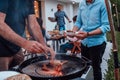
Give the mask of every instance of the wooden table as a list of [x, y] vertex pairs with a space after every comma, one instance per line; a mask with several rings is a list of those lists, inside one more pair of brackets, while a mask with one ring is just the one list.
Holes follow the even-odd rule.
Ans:
[[50, 40], [52, 40], [53, 44], [53, 48], [57, 54], [58, 50], [59, 52], [59, 41], [64, 38], [64, 35], [62, 35], [58, 33], [57, 34], [51, 31], [48, 31], [48, 34], [51, 35]]

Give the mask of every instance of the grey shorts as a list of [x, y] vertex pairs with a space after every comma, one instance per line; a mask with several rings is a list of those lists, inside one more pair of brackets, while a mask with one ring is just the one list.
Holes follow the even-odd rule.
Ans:
[[0, 57], [0, 71], [4, 71], [10, 69], [10, 68], [20, 64], [22, 61], [23, 63], [24, 58], [23, 51], [21, 49], [16, 55], [9, 57]]

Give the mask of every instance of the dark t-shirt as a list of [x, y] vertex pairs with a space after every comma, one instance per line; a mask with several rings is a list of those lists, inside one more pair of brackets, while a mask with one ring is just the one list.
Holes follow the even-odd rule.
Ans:
[[[34, 9], [33, 0], [0, 0], [0, 12], [5, 13], [6, 15], [5, 21], [8, 26], [9, 24], [9, 27], [19, 35], [22, 36], [24, 35], [25, 28], [26, 22], [25, 24], [25, 19], [29, 16], [27, 15], [34, 14]], [[15, 44], [8, 41], [4, 39], [0, 36], [0, 56], [11, 56], [18, 52], [20, 49], [20, 47], [16, 45]]]

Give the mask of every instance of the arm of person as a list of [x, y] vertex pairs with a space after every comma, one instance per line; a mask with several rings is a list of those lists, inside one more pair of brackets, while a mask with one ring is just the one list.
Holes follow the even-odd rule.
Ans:
[[39, 42], [43, 45], [46, 46], [44, 39], [42, 35], [42, 30], [41, 32], [40, 26], [35, 15], [34, 8], [34, 0], [31, 0], [29, 3], [29, 10], [27, 20], [27, 25], [29, 26], [27, 26], [30, 33], [35, 40]]
[[82, 39], [86, 38], [90, 36], [102, 34], [104, 32], [100, 29], [102, 28], [97, 28], [97, 29], [89, 32], [79, 31], [75, 36], [80, 39]]
[[5, 23], [5, 19], [6, 15], [5, 13], [0, 12], [0, 36], [1, 36], [5, 39], [20, 46], [24, 47], [24, 44], [22, 43], [26, 43], [27, 40], [21, 37], [17, 34]]
[[90, 32], [86, 32], [79, 30], [81, 31], [77, 31], [79, 32], [75, 35], [78, 39], [84, 40], [83, 39], [88, 37], [91, 36], [95, 35], [102, 34], [102, 32], [100, 28], [97, 29]]
[[[46, 55], [46, 59], [48, 57], [46, 53], [47, 53], [48, 53], [48, 50], [50, 52], [52, 60], [54, 58], [55, 54], [53, 50], [51, 48], [47, 47], [46, 43], [45, 42], [41, 31], [40, 26], [37, 21], [34, 11], [34, 0], [31, 0], [29, 4], [29, 10], [27, 19], [28, 27], [27, 25], [28, 29], [29, 30], [30, 30], [32, 35], [35, 40], [36, 40], [37, 44], [36, 43], [33, 47], [35, 48], [33, 49], [38, 49], [36, 50], [41, 52], [39, 52], [36, 53], [40, 53], [43, 52], [41, 53], [45, 53], [44, 55]], [[42, 51], [40, 51], [41, 49]]]
[[44, 39], [41, 31], [40, 26], [37, 21], [36, 18], [37, 17], [33, 14], [32, 14], [28, 16], [28, 27], [32, 34], [32, 35], [36, 41], [38, 41], [41, 45], [42, 43], [43, 48], [44, 46], [43, 53], [44, 51], [46, 56], [48, 55], [46, 53], [50, 52], [52, 60], [55, 56], [55, 52], [53, 51], [54, 50], [48, 47], [47, 46]]
[[[77, 36], [76, 34], [77, 37], [83, 39], [89, 36], [97, 35], [102, 34], [104, 34], [108, 31], [110, 31], [109, 21], [108, 20], [108, 16], [105, 4], [104, 3], [102, 7], [101, 8], [101, 12], [100, 10], [101, 14], [100, 20], [101, 22], [101, 26], [98, 28], [92, 31], [88, 32], [79, 31], [78, 34]], [[78, 14], [79, 20], [77, 17], [77, 20], [76, 24], [79, 29], [80, 26], [80, 20], [81, 22], [80, 17]], [[80, 15], [80, 12], [79, 13]], [[79, 23], [79, 24], [78, 25], [78, 23]]]
[[82, 24], [81, 16], [81, 12], [80, 7], [81, 9], [81, 4], [79, 4], [79, 8], [77, 16], [77, 18], [74, 25], [72, 30], [74, 31], [72, 32], [75, 32], [79, 30], [81, 28]]
[[35, 41], [29, 41], [23, 38], [11, 29], [9, 25], [7, 25], [6, 21], [5, 23], [6, 16], [7, 10], [8, 12], [8, 7], [9, 3], [8, 0], [0, 0], [0, 36], [5, 39], [13, 43], [14, 44], [15, 44], [25, 49], [29, 52], [36, 53], [36, 52], [40, 52], [44, 50], [44, 47], [42, 45]]
[[27, 21], [28, 23], [28, 30], [31, 30], [29, 31], [33, 34], [32, 35], [36, 41], [40, 42], [42, 45], [46, 46], [45, 40], [44, 40], [41, 29], [40, 30], [40, 26], [37, 21], [36, 18], [35, 14], [30, 14], [28, 17]]
[[100, 17], [101, 22], [101, 26], [97, 29], [87, 33], [88, 37], [89, 36], [95, 35], [104, 34], [108, 31], [110, 31], [110, 27], [108, 17], [108, 13], [107, 12], [105, 3], [103, 3], [103, 6], [101, 8], [101, 19]]
[[64, 11], [64, 15], [69, 22], [71, 22], [71, 21], [65, 12]]
[[8, 8], [8, 4], [9, 4], [8, 0], [0, 0], [0, 36], [7, 40], [16, 44], [23, 47], [24, 46], [23, 42], [24, 43], [27, 41], [25, 39], [21, 37], [12, 30], [5, 22], [6, 15]]
[[55, 21], [57, 21], [56, 11], [54, 14]]
[[[27, 51], [32, 52], [39, 52], [43, 50], [45, 48], [41, 45], [37, 43], [39, 42], [33, 41], [29, 41], [23, 38], [17, 34], [5, 23], [5, 19], [6, 15], [5, 13], [0, 12], [0, 36], [9, 41], [21, 47], [26, 49]], [[37, 46], [41, 48], [37, 48], [36, 50], [36, 46]]]

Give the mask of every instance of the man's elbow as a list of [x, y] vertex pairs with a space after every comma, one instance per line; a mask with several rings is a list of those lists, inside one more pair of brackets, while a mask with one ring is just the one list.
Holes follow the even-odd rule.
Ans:
[[4, 21], [0, 19], [0, 30], [2, 28], [5, 23]]
[[110, 31], [110, 27], [108, 26], [104, 27], [106, 26], [103, 27], [102, 25], [100, 28], [103, 34], [104, 33], [109, 32]]
[[0, 25], [4, 24], [5, 23], [3, 19], [0, 19]]

